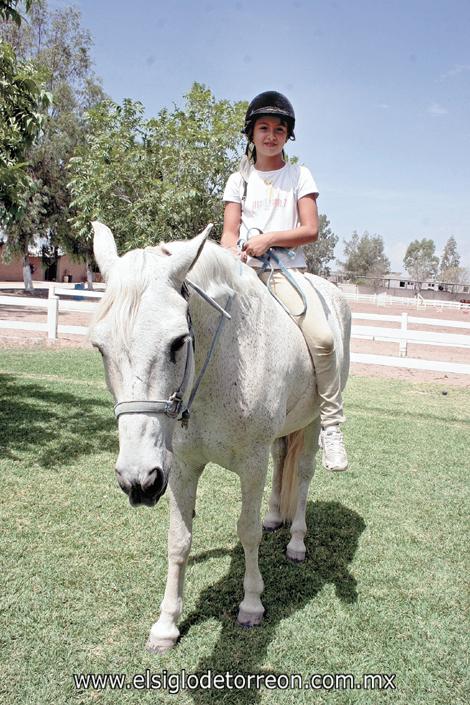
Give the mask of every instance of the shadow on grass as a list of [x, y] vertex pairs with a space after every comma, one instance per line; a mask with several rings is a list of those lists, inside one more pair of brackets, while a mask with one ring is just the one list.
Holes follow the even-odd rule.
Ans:
[[[260, 568], [265, 584], [262, 600], [266, 611], [262, 626], [246, 630], [236, 624], [237, 607], [241, 600], [244, 571], [244, 553], [240, 544], [231, 552], [232, 558], [229, 571], [218, 584], [212, 585], [201, 594], [197, 607], [180, 626], [182, 639], [188, 633], [193, 625], [211, 618], [222, 622], [222, 630], [210, 656], [199, 660], [196, 671], [222, 673], [228, 672], [263, 674], [275, 672], [261, 669], [269, 644], [276, 634], [280, 622], [304, 607], [317, 596], [326, 584], [333, 584], [339, 600], [347, 605], [357, 601], [356, 581], [349, 571], [349, 563], [353, 560], [365, 523], [360, 515], [337, 502], [310, 502], [307, 511], [307, 523], [310, 528], [306, 538], [307, 558], [303, 564], [296, 565], [287, 561], [284, 550], [291, 536], [286, 528], [272, 534], [265, 534], [260, 549]], [[200, 690], [190, 692], [196, 705], [219, 702], [229, 691]], [[249, 705], [258, 701], [261, 693], [255, 689], [233, 691], [234, 702]], [[196, 563], [228, 553], [220, 548], [194, 556], [191, 560]], [[312, 629], [315, 625], [306, 625], [304, 629]], [[302, 671], [302, 663], [297, 670]]]
[[115, 451], [117, 446], [116, 428], [111, 404], [92, 392], [82, 396], [74, 394], [69, 391], [53, 391], [39, 384], [21, 379], [9, 374], [0, 374], [0, 446], [3, 457], [8, 457], [14, 460], [22, 453], [33, 453], [35, 462], [46, 468], [63, 465], [81, 456], [104, 450]]

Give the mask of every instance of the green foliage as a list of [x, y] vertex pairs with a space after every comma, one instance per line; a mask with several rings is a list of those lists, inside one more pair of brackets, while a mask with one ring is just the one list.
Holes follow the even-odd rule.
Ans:
[[90, 220], [99, 219], [111, 227], [122, 250], [153, 244], [159, 239], [168, 240], [192, 237], [210, 222], [214, 223], [217, 231], [222, 225], [221, 193], [229, 174], [236, 169], [243, 147], [240, 129], [247, 104], [215, 99], [210, 90], [196, 82], [185, 97], [183, 108], [176, 105], [172, 111], [163, 108], [156, 118], [145, 119], [143, 105], [126, 99], [121, 106], [108, 100], [90, 111], [86, 142], [70, 162], [70, 189], [76, 214], [72, 219], [72, 224], [79, 237], [85, 241], [91, 238]]
[[457, 250], [457, 244], [454, 236], [450, 236], [446, 243], [440, 260], [439, 271], [439, 277], [441, 281], [447, 282], [458, 281], [461, 272], [460, 267], [460, 256]]
[[371, 277], [379, 278], [390, 271], [390, 261], [386, 256], [384, 250], [384, 242], [380, 235], [370, 235], [366, 230], [361, 237], [355, 230], [350, 241], [345, 241], [344, 251], [346, 256], [346, 261], [342, 263], [346, 273], [353, 277]]
[[21, 15], [16, 8], [18, 5], [23, 4], [27, 12], [30, 10], [35, 0], [0, 0], [0, 20], [10, 21], [14, 22], [18, 26], [20, 26], [23, 19]]
[[453, 283], [457, 284], [459, 283], [466, 284], [470, 282], [470, 277], [469, 270], [465, 268], [461, 267], [449, 267], [441, 272], [440, 271], [439, 278], [440, 282], [445, 283]]
[[0, 39], [0, 227], [6, 227], [12, 223], [17, 223], [25, 213], [29, 194], [35, 191], [33, 182], [28, 172], [28, 150], [37, 138], [44, 123], [44, 110], [50, 105], [51, 97], [44, 89], [43, 81], [44, 75], [31, 62], [18, 60], [12, 47], [7, 43]]
[[83, 117], [85, 110], [103, 98], [103, 93], [92, 71], [90, 53], [92, 41], [89, 32], [82, 28], [79, 10], [71, 7], [49, 12], [46, 0], [42, 0], [31, 7], [29, 22], [18, 28], [11, 23], [2, 26], [1, 33], [4, 38], [8, 38], [25, 61], [34, 59], [34, 64], [41, 68], [46, 80], [47, 89], [53, 96], [53, 103], [47, 111], [44, 107], [40, 116], [41, 130], [37, 139], [29, 144], [26, 152], [28, 187], [22, 191], [23, 200], [21, 213], [7, 227], [8, 249], [27, 255], [28, 245], [34, 236], [38, 235], [49, 239], [51, 253], [60, 245], [73, 254], [80, 255], [85, 254], [74, 240], [69, 222], [70, 212], [70, 195], [66, 186], [68, 178], [66, 167], [78, 144], [84, 140], [85, 123]]
[[312, 273], [322, 276], [328, 276], [330, 272], [329, 262], [334, 258], [334, 250], [339, 238], [331, 229], [330, 222], [325, 214], [320, 214], [319, 219], [319, 233], [317, 241], [303, 246], [303, 248], [307, 264], [307, 270]]
[[435, 254], [435, 242], [431, 239], [424, 238], [420, 241], [415, 239], [408, 247], [403, 260], [404, 266], [411, 278], [415, 280], [418, 284], [436, 277], [439, 263], [439, 259]]

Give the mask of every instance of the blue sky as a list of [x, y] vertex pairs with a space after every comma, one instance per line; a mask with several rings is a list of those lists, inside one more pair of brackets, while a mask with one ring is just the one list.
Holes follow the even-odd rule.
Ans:
[[[413, 239], [427, 237], [434, 239], [439, 256], [449, 235], [455, 235], [463, 266], [470, 267], [470, 0], [367, 0], [345, 1], [211, 0], [168, 2], [144, 0], [83, 0], [73, 3], [82, 11], [83, 25], [91, 31], [94, 41], [95, 68], [107, 93], [118, 102], [127, 97], [142, 101], [149, 116], [181, 100], [194, 81], [206, 84], [219, 99], [248, 100], [263, 90], [276, 89], [288, 95], [297, 114], [296, 141], [289, 150], [312, 170], [320, 189], [319, 209], [327, 215], [340, 241], [335, 254], [341, 256], [343, 239], [349, 239], [354, 230], [381, 234], [394, 271], [401, 271], [404, 251]], [[62, 0], [50, 0], [50, 7], [69, 5]]]

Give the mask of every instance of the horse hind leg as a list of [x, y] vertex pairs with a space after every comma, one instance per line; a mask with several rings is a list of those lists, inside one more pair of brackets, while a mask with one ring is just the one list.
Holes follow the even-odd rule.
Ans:
[[308, 494], [310, 483], [314, 473], [314, 463], [315, 457], [318, 447], [318, 441], [320, 430], [320, 420], [318, 417], [314, 422], [304, 429], [303, 448], [299, 458], [297, 471], [298, 479], [297, 504], [290, 528], [291, 538], [286, 550], [286, 555], [289, 560], [296, 563], [305, 561], [306, 551], [304, 540], [307, 531], [306, 520], [306, 509]]
[[258, 560], [259, 547], [262, 535], [262, 527], [260, 515], [261, 505], [267, 470], [267, 452], [265, 458], [251, 456], [250, 462], [244, 463], [242, 468], [239, 472], [241, 485], [242, 507], [237, 526], [238, 534], [244, 550], [245, 558], [244, 597], [240, 605], [237, 620], [242, 626], [249, 627], [255, 626], [261, 623], [264, 613], [264, 608], [260, 599], [264, 588], [263, 580], [259, 569]]
[[263, 522], [263, 529], [268, 532], [273, 532], [280, 528], [283, 524], [283, 522], [280, 511], [282, 476], [282, 470], [287, 450], [287, 442], [285, 437], [275, 440], [272, 446], [271, 451], [273, 462], [273, 475], [271, 492], [267, 512]]

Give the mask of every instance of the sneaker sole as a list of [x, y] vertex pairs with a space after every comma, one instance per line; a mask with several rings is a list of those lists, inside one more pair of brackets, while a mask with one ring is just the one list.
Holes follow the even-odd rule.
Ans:
[[322, 464], [324, 468], [324, 469], [330, 472], [343, 472], [348, 470], [349, 469], [349, 465], [347, 464], [346, 466], [342, 467], [335, 467], [330, 466], [323, 461], [322, 460]]

